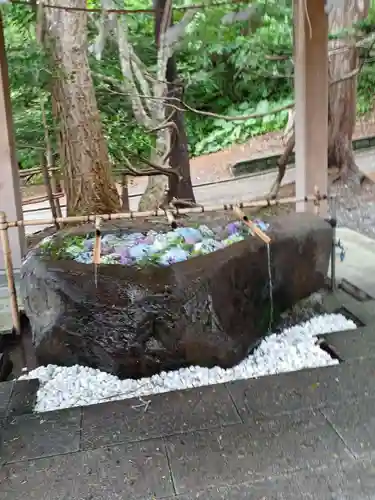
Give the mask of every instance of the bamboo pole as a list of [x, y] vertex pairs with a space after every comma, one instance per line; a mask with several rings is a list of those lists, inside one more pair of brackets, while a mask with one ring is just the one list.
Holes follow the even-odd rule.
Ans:
[[98, 215], [95, 220], [95, 239], [93, 253], [94, 275], [94, 280], [96, 289], [98, 285], [98, 267], [101, 261], [101, 225], [102, 219]]
[[21, 334], [20, 322], [20, 318], [15, 284], [13, 266], [12, 258], [9, 239], [7, 221], [5, 212], [0, 212], [0, 235], [5, 269], [10, 297], [11, 312], [12, 316], [13, 326], [17, 336]]
[[168, 222], [171, 226], [172, 229], [176, 229], [177, 227], [177, 223], [173, 214], [171, 210], [166, 210], [165, 212]]
[[233, 211], [237, 216], [237, 217], [241, 220], [250, 228], [253, 233], [267, 245], [269, 245], [271, 241], [270, 237], [266, 234], [249, 219], [239, 207], [235, 207], [234, 206]]
[[56, 212], [56, 216], [61, 218], [62, 217], [62, 213], [59, 198], [59, 196], [54, 196], [57, 195], [61, 195], [62, 193], [61, 187], [57, 178], [56, 171], [52, 168], [51, 167], [50, 171], [51, 189], [52, 187], [53, 198], [55, 205]]
[[[246, 208], [265, 208], [271, 206], [293, 203], [304, 201], [307, 202], [316, 200], [316, 195], [310, 195], [300, 199], [294, 197], [290, 197], [277, 200], [264, 200], [244, 202], [235, 204], [223, 204], [219, 205], [190, 207], [180, 209], [176, 207], [172, 215], [200, 213], [214, 211], [232, 211], [235, 205], [241, 209]], [[68, 224], [71, 223], [91, 223], [95, 222], [97, 215], [92, 213], [92, 215], [63, 217], [33, 220], [23, 220], [7, 222], [6, 225], [7, 228], [16, 227], [22, 227], [46, 225], [54, 225], [55, 222]], [[152, 211], [119, 213], [109, 214], [100, 214], [102, 221], [156, 217], [165, 217], [165, 210], [161, 209], [157, 209]], [[337, 196], [320, 195], [320, 200], [334, 199]]]
[[57, 215], [57, 218], [62, 218], [62, 212], [59, 197], [57, 197], [55, 198], [54, 199]]
[[[38, 203], [46, 201], [48, 201], [48, 197], [45, 195], [41, 195], [41, 196], [26, 198], [22, 200], [22, 204], [24, 205]], [[62, 193], [53, 193], [53, 196], [55, 199], [63, 197], [65, 195]], [[45, 208], [42, 209], [45, 210]]]
[[44, 183], [52, 215], [55, 220], [54, 224], [56, 228], [56, 230], [60, 230], [60, 225], [57, 221], [58, 214], [57, 213], [56, 208], [53, 191], [52, 188], [50, 176], [48, 169], [45, 159], [43, 154], [42, 163], [42, 171]]
[[[20, 178], [22, 179], [25, 177], [27, 177], [37, 175], [41, 173], [41, 167], [34, 167], [34, 168], [22, 170], [19, 171]], [[59, 169], [59, 167], [50, 167], [49, 170], [52, 171], [58, 171]]]
[[129, 196], [128, 182], [128, 178], [126, 174], [125, 173], [121, 173], [121, 191], [122, 209], [125, 213], [126, 212], [130, 211]]
[[100, 264], [101, 258], [101, 221], [102, 223], [101, 217], [97, 216], [95, 222], [95, 240], [93, 254], [93, 262], [96, 266]]

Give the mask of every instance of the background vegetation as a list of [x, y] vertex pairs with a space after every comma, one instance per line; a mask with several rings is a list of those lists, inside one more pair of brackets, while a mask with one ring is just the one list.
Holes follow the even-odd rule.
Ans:
[[[259, 10], [259, 19], [264, 18], [260, 27], [255, 31], [245, 23], [237, 23], [218, 29], [218, 23], [225, 13], [233, 10], [233, 6], [223, 7], [210, 7], [201, 11], [194, 22], [194, 30], [186, 38], [177, 58], [179, 74], [185, 85], [184, 101], [193, 107], [214, 113], [234, 115], [264, 112], [292, 101], [293, 65], [291, 61], [292, 49], [292, 18], [291, 1], [262, 0], [253, 7]], [[40, 164], [40, 152], [44, 150], [44, 137], [40, 99], [48, 99], [49, 66], [36, 42], [35, 23], [35, 14], [31, 9], [21, 5], [4, 6], [4, 21], [18, 155], [24, 169]], [[135, 151], [148, 158], [152, 138], [135, 122], [127, 96], [121, 94], [111, 81], [121, 79], [115, 47], [108, 43], [100, 62], [90, 55], [90, 64], [94, 78], [97, 97], [110, 153], [114, 162], [119, 152]], [[284, 111], [274, 115], [268, 115], [263, 118], [232, 122], [187, 112], [185, 116], [191, 156], [218, 151], [236, 142], [241, 143], [253, 136], [267, 132], [281, 129], [287, 121], [288, 113]], [[128, 16], [131, 40], [147, 67], [155, 65], [154, 19], [149, 13]], [[375, 84], [375, 66], [370, 62], [363, 69], [359, 77], [357, 107], [358, 114], [363, 115], [372, 110]], [[370, 16], [359, 28], [368, 32], [375, 23], [375, 2], [372, 1]], [[150, 8], [150, 0], [131, 0], [126, 2], [126, 8]], [[96, 33], [93, 16], [91, 40]], [[51, 123], [50, 106], [45, 106]], [[257, 16], [252, 16], [252, 23], [257, 23]], [[180, 17], [176, 11], [175, 21]]]

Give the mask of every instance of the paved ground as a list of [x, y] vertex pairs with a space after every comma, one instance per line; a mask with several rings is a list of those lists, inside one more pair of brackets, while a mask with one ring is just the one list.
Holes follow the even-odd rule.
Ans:
[[149, 405], [146, 412], [138, 400], [130, 400], [37, 415], [31, 415], [32, 397], [37, 388], [35, 381], [0, 384], [0, 408], [6, 421], [2, 430], [0, 490], [2, 500], [34, 499], [39, 500], [101, 500], [140, 499], [219, 500], [310, 499], [323, 500], [344, 499], [375, 499], [375, 399], [374, 368], [375, 344], [372, 328], [364, 328], [362, 334], [351, 332], [332, 338], [332, 343], [350, 347], [362, 335], [361, 350], [346, 349], [346, 362], [337, 366], [282, 375], [148, 397]]

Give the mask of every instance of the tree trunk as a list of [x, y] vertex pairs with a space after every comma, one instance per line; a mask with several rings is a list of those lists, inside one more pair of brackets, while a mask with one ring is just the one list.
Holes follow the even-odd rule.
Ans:
[[[349, 46], [356, 41], [348, 35], [347, 39], [334, 40], [329, 42], [330, 57], [329, 62], [329, 78], [331, 83], [329, 91], [329, 102], [328, 115], [329, 131], [328, 162], [329, 166], [336, 166], [339, 170], [339, 177], [345, 181], [349, 178], [358, 178], [359, 170], [356, 164], [352, 147], [352, 140], [356, 119], [357, 76], [341, 81], [341, 79], [355, 70], [359, 65], [358, 50], [354, 47]], [[351, 27], [353, 23], [362, 20], [368, 15], [369, 0], [358, 2], [358, 0], [345, 0], [345, 5], [343, 9], [334, 8], [329, 15], [329, 29], [332, 34], [342, 31]]]
[[[119, 196], [111, 174], [107, 147], [104, 136], [87, 55], [87, 14], [84, 10], [71, 12], [58, 9], [46, 8], [46, 36], [54, 67], [52, 86], [53, 110], [58, 132], [60, 159], [64, 175], [64, 185], [67, 198], [67, 215], [86, 214], [100, 214], [118, 212], [121, 208]], [[53, 0], [53, 4], [58, 5], [63, 1], [64, 6], [86, 8], [86, 0]]]
[[[339, 173], [336, 180], [342, 179], [346, 182], [349, 178], [359, 181], [359, 170], [356, 164], [352, 147], [352, 138], [356, 120], [357, 75], [340, 81], [358, 67], [358, 50], [350, 45], [352, 41], [348, 35], [347, 39], [342, 38], [329, 42], [328, 48], [330, 52], [329, 63], [329, 78], [330, 82], [328, 111], [328, 167], [338, 167]], [[329, 33], [337, 33], [351, 27], [353, 23], [365, 18], [368, 12], [369, 0], [345, 0], [345, 8], [334, 8], [329, 15]], [[284, 152], [278, 160], [278, 175], [268, 197], [273, 198], [277, 196], [288, 163], [295, 144], [294, 132], [288, 139]]]
[[[142, 195], [137, 209], [142, 212], [167, 207], [169, 199], [168, 192], [168, 176], [164, 175], [153, 175], [148, 177], [147, 187], [145, 191]], [[160, 160], [159, 153], [164, 150], [165, 139], [164, 137], [165, 131], [163, 130], [157, 132], [155, 152], [151, 157], [151, 162], [159, 166]]]
[[[169, 157], [169, 163], [170, 167], [178, 171], [180, 176], [178, 178], [174, 175], [168, 177], [164, 176], [153, 176], [149, 177], [147, 187], [145, 192], [142, 196], [139, 205], [139, 211], [147, 210], [157, 208], [158, 205], [168, 204], [174, 198], [185, 200], [195, 203], [195, 199], [190, 174], [190, 160], [188, 148], [188, 140], [185, 127], [183, 113], [170, 107], [166, 106], [166, 116], [168, 116], [174, 111], [171, 121], [176, 125], [172, 132], [171, 143], [171, 151]], [[167, 65], [166, 80], [168, 83], [168, 98], [175, 98], [178, 104], [180, 99], [177, 83], [177, 68], [175, 56], [172, 56], [168, 61]], [[155, 0], [154, 4], [155, 8], [155, 37], [156, 45], [158, 48], [161, 32], [166, 0]], [[167, 29], [172, 23], [172, 16], [164, 28]], [[178, 206], [180, 205], [177, 201], [174, 205]]]
[[[190, 173], [190, 160], [188, 146], [188, 140], [185, 127], [183, 112], [175, 109], [172, 120], [175, 124], [175, 128], [172, 133], [172, 142], [170, 160], [170, 164], [171, 168], [176, 169], [179, 173], [180, 177], [174, 176], [169, 176], [169, 197], [195, 202], [195, 198]], [[177, 68], [175, 56], [168, 60], [167, 71], [167, 79], [169, 90], [169, 97], [174, 97], [179, 104], [182, 96], [177, 84]], [[160, 1], [165, 3], [165, 0], [158, 0]], [[167, 113], [169, 112], [167, 107]]]

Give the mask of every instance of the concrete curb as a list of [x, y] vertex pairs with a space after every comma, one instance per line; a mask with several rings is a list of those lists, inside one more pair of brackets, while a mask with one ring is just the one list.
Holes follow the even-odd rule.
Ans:
[[[232, 172], [235, 177], [251, 173], [256, 174], [263, 173], [277, 167], [277, 162], [280, 157], [280, 153], [275, 155], [267, 156], [264, 157], [241, 161], [232, 166]], [[375, 136], [370, 136], [368, 137], [360, 138], [353, 141], [353, 150], [358, 152], [364, 150], [375, 147]], [[294, 165], [295, 159], [295, 154], [292, 152], [288, 166]]]

